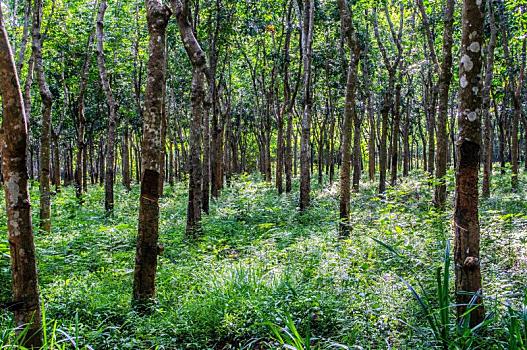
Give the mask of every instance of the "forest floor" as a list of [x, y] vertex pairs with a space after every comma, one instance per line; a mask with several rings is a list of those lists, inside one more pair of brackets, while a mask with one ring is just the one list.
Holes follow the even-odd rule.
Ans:
[[[104, 194], [103, 187], [91, 186], [81, 208], [76, 201], [73, 188], [66, 188], [53, 198], [53, 230], [51, 234], [36, 233], [39, 279], [49, 337], [76, 342], [79, 348], [110, 349], [258, 349], [279, 348], [280, 339], [294, 346], [287, 333], [298, 339], [309, 335], [315, 348], [358, 349], [425, 349], [437, 344], [425, 314], [407, 285], [413, 286], [431, 312], [436, 312], [436, 269], [442, 266], [446, 239], [451, 237], [450, 221], [452, 208], [438, 214], [431, 204], [431, 187], [424, 173], [413, 173], [382, 200], [376, 195], [374, 184], [364, 183], [359, 193], [352, 194], [351, 216], [353, 231], [348, 239], [338, 239], [338, 185], [320, 187], [314, 183], [312, 207], [304, 213], [297, 211], [298, 187], [289, 195], [278, 196], [273, 187], [256, 176], [242, 176], [234, 180], [203, 219], [203, 236], [194, 242], [184, 239], [187, 189], [185, 183], [168, 186], [161, 201], [160, 241], [166, 248], [158, 264], [156, 309], [150, 316], [139, 316], [130, 307], [135, 249], [139, 189], [136, 184], [128, 194], [120, 185], [116, 191], [116, 213], [111, 219], [105, 216], [103, 206]], [[488, 323], [476, 331], [477, 338], [452, 331], [450, 339], [458, 348], [509, 349], [516, 316], [513, 310], [522, 310], [527, 282], [527, 203], [524, 192], [513, 194], [510, 190], [510, 174], [494, 176], [493, 197], [481, 203], [482, 267], [486, 309], [492, 315]], [[8, 243], [3, 238], [0, 242], [0, 301], [10, 299], [10, 281]], [[10, 314], [0, 310], [0, 346], [13, 340]], [[38, 221], [38, 186], [35, 182], [31, 190], [35, 225]], [[0, 210], [0, 232], [6, 233], [5, 209]], [[449, 320], [451, 329], [455, 329], [453, 308]], [[527, 177], [522, 175], [522, 184], [526, 185]]]

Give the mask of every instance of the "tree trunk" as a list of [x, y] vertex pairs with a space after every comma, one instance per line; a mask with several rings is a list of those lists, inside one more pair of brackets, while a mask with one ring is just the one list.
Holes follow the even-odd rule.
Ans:
[[53, 168], [54, 178], [55, 190], [58, 194], [61, 190], [61, 177], [60, 158], [59, 154], [60, 148], [59, 136], [55, 134], [53, 134], [53, 142], [54, 146], [53, 151]]
[[116, 105], [107, 74], [105, 62], [105, 58], [103, 46], [104, 38], [104, 17], [107, 6], [106, 0], [102, 0], [100, 4], [97, 19], [96, 31], [97, 41], [97, 59], [99, 72], [102, 86], [106, 97], [108, 108], [108, 124], [106, 164], [105, 185], [105, 210], [109, 213], [113, 212], [114, 206], [114, 175], [115, 147], [116, 112]]
[[[377, 12], [376, 7], [374, 10], [374, 32], [388, 75], [388, 87], [384, 94], [384, 98], [381, 113], [382, 117], [381, 126], [379, 160], [379, 193], [382, 194], [386, 191], [386, 179], [387, 157], [388, 157], [387, 146], [389, 115], [390, 111], [394, 112], [393, 99], [396, 73], [401, 61], [403, 50], [401, 42], [402, 36], [404, 10], [402, 2], [400, 5], [400, 15], [398, 33], [396, 33], [388, 9], [387, 4], [384, 4], [384, 11], [389, 25], [392, 38], [396, 45], [397, 49], [397, 54], [393, 64], [390, 60], [380, 37], [378, 25]], [[392, 151], [397, 151], [393, 149], [394, 144], [391, 144]]]
[[172, 0], [172, 5], [177, 19], [180, 35], [193, 68], [191, 91], [192, 113], [192, 118], [190, 130], [189, 168], [189, 195], [187, 211], [187, 219], [186, 232], [188, 237], [197, 237], [201, 232], [201, 222], [202, 178], [201, 147], [202, 121], [204, 112], [205, 92], [204, 86], [205, 82], [205, 76], [207, 68], [206, 57], [195, 36], [189, 19], [188, 4], [187, 0], [183, 3], [179, 0]]
[[[286, 178], [286, 193], [290, 191], [290, 167], [288, 170], [288, 155], [290, 158], [290, 148], [288, 153], [287, 147], [290, 147], [290, 140], [286, 139], [290, 136], [287, 130], [284, 138], [284, 120], [286, 116], [289, 120], [290, 110], [290, 92], [289, 77], [290, 55], [290, 48], [292, 28], [291, 27], [291, 18], [293, 3], [293, 1], [290, 1], [287, 10], [285, 29], [285, 40], [283, 52], [284, 56], [283, 71], [283, 88], [284, 100], [277, 117], [277, 132], [276, 177], [276, 187], [279, 194], [283, 194], [283, 177], [284, 171]], [[288, 180], [289, 182], [289, 191], [288, 190]], [[289, 180], [287, 178], [289, 175]]]
[[176, 165], [174, 161], [174, 144], [171, 140], [169, 143], [169, 166], [168, 170], [169, 172], [168, 181], [171, 188], [174, 184], [174, 180], [175, 174], [177, 172]]
[[455, 243], [454, 256], [456, 297], [458, 318], [470, 317], [470, 326], [474, 327], [482, 322], [484, 318], [484, 309], [481, 296], [475, 298], [476, 305], [481, 304], [464, 317], [464, 314], [475, 293], [481, 293], [480, 250], [480, 233], [478, 213], [478, 177], [480, 157], [480, 138], [482, 102], [481, 90], [482, 86], [480, 78], [482, 63], [483, 24], [484, 20], [483, 7], [480, 0], [464, 0], [463, 5], [462, 23], [463, 23], [460, 65], [459, 74], [461, 83], [458, 118], [459, 128], [459, 135], [456, 143], [458, 156], [456, 175], [456, 190], [454, 216], [454, 227]]
[[310, 140], [310, 132], [312, 105], [311, 67], [312, 55], [312, 45], [314, 29], [314, 0], [304, 0], [302, 31], [302, 55], [304, 74], [303, 80], [304, 88], [304, 97], [303, 95], [304, 108], [301, 123], [301, 149], [300, 164], [301, 168], [300, 181], [300, 196], [299, 207], [302, 212], [310, 206], [310, 165], [311, 161]]
[[401, 86], [399, 82], [395, 89], [395, 102], [393, 114], [394, 117], [393, 120], [392, 141], [391, 146], [392, 151], [391, 156], [391, 178], [390, 182], [391, 186], [395, 186], [397, 181], [398, 160], [399, 144], [400, 123], [401, 95]]
[[374, 107], [372, 99], [372, 93], [370, 89], [370, 85], [371, 81], [368, 64], [369, 64], [368, 58], [369, 48], [367, 45], [364, 55], [365, 59], [363, 66], [363, 76], [366, 84], [365, 89], [367, 96], [366, 100], [367, 106], [367, 110], [369, 125], [368, 153], [368, 174], [370, 182], [375, 180], [376, 148], [375, 142], [376, 140], [375, 117], [374, 112]]
[[83, 200], [82, 197], [84, 185], [83, 182], [83, 150], [85, 146], [85, 113], [84, 98], [87, 82], [90, 63], [90, 54], [93, 38], [93, 34], [89, 35], [86, 49], [86, 53], [80, 78], [79, 93], [77, 100], [76, 130], [77, 132], [77, 147], [78, 149], [76, 161], [75, 177], [76, 197], [82, 205]]
[[357, 68], [359, 60], [360, 48], [353, 26], [351, 13], [348, 6], [344, 0], [338, 0], [341, 23], [341, 31], [343, 36], [346, 40], [351, 52], [347, 74], [345, 105], [344, 117], [342, 128], [342, 165], [340, 175], [340, 234], [344, 236], [349, 235], [350, 229], [350, 220], [349, 216], [350, 204], [350, 180], [352, 124], [355, 118], [355, 94], [357, 78]]
[[[0, 77], [0, 93], [2, 98], [3, 112], [1, 133], [2, 163], [3, 177], [6, 185], [4, 187], [6, 202], [7, 222], [11, 261], [13, 303], [14, 319], [17, 335], [26, 332], [20, 345], [30, 349], [39, 349], [42, 345], [41, 315], [37, 273], [31, 219], [31, 211], [28, 187], [28, 176], [26, 159], [27, 155], [28, 129], [28, 122], [26, 118], [20, 86], [12, 53], [0, 5]], [[41, 6], [36, 6], [36, 12]], [[35, 15], [38, 20], [41, 15]], [[40, 40], [40, 35], [36, 39]]]
[[130, 161], [129, 150], [130, 149], [129, 144], [129, 131], [128, 126], [125, 121], [125, 126], [123, 138], [122, 149], [122, 178], [123, 184], [126, 190], [130, 191], [131, 187], [130, 165]]
[[412, 156], [412, 152], [410, 148], [410, 137], [411, 109], [411, 105], [414, 101], [407, 97], [406, 110], [405, 117], [403, 123], [402, 139], [403, 143], [403, 177], [407, 177], [411, 168]]
[[33, 22], [32, 35], [33, 33], [32, 47], [37, 77], [42, 104], [42, 122], [40, 146], [40, 165], [39, 169], [40, 173], [40, 229], [50, 233], [51, 229], [51, 216], [50, 181], [50, 151], [51, 123], [52, 95], [46, 82], [42, 57], [42, 39], [41, 35], [42, 9], [42, 0], [35, 0], [33, 11]]
[[159, 161], [160, 167], [160, 173], [158, 187], [158, 192], [159, 196], [163, 196], [166, 171], [166, 162], [165, 164], [166, 156], [166, 143], [167, 125], [168, 119], [167, 121], [166, 100], [166, 83], [161, 92], [163, 101], [162, 106], [161, 132], [161, 151], [159, 155], [160, 159]]
[[164, 90], [166, 75], [166, 53], [165, 40], [166, 28], [171, 13], [170, 9], [159, 0], [145, 0], [149, 37], [149, 57], [147, 71], [148, 78], [145, 94], [144, 124], [142, 148], [142, 159], [141, 190], [138, 225], [138, 231], [133, 288], [133, 301], [143, 310], [147, 310], [148, 302], [155, 297], [155, 282], [157, 262], [157, 257], [161, 250], [158, 244], [159, 222], [159, 187], [161, 142], [161, 124], [163, 105], [163, 96], [159, 92]]
[[[209, 213], [211, 189], [211, 143], [210, 122], [210, 113], [212, 104], [210, 102], [210, 96], [203, 102], [204, 106], [202, 126], [203, 138], [203, 162], [202, 185], [202, 209], [205, 213]], [[215, 190], [217, 190], [215, 198], [219, 197], [219, 188], [215, 186]], [[220, 151], [220, 155], [224, 154]], [[212, 150], [215, 150], [214, 146]]]
[[18, 76], [21, 76], [25, 57], [27, 44], [28, 40], [30, 26], [31, 8], [31, 0], [26, 0], [24, 10], [24, 17], [23, 32], [17, 60], [16, 65]]
[[452, 51], [453, 39], [452, 35], [453, 29], [453, 17], [455, 0], [447, 0], [443, 20], [444, 24], [443, 39], [443, 49], [442, 47], [443, 56], [440, 70], [439, 83], [439, 97], [438, 106], [437, 131], [437, 140], [436, 171], [435, 175], [437, 183], [435, 187], [434, 198], [434, 205], [439, 208], [444, 208], [446, 200], [446, 178], [448, 146], [447, 125], [448, 115], [449, 90], [452, 77]]
[[490, 93], [492, 84], [494, 64], [494, 53], [496, 45], [497, 32], [493, 8], [492, 7], [492, 0], [487, 0], [487, 4], [489, 15], [490, 32], [491, 36], [487, 48], [486, 68], [485, 73], [485, 79], [482, 94], [482, 107], [484, 119], [484, 158], [483, 156], [484, 161], [482, 187], [482, 197], [487, 199], [490, 195], [491, 179], [492, 172], [493, 140], [492, 124], [490, 110]]
[[[386, 92], [384, 95], [383, 106], [382, 104], [381, 114], [382, 118], [381, 123], [381, 136], [380, 140], [379, 161], [379, 193], [382, 194], [386, 191], [386, 177], [387, 155], [387, 143], [388, 121], [389, 116], [390, 104], [391, 104], [389, 94], [392, 92]], [[387, 90], [391, 91], [391, 87]]]

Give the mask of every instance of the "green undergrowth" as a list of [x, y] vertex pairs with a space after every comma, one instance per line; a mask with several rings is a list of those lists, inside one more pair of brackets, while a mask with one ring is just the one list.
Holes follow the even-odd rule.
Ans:
[[[376, 195], [376, 185], [364, 182], [359, 193], [352, 193], [351, 211], [352, 231], [347, 239], [338, 238], [338, 185], [313, 186], [312, 206], [304, 213], [298, 212], [298, 188], [294, 187], [293, 194], [279, 196], [270, 184], [253, 175], [237, 177], [211, 205], [211, 213], [203, 217], [203, 236], [195, 241], [184, 238], [187, 192], [185, 183], [167, 186], [161, 202], [160, 242], [166, 247], [159, 261], [157, 276], [157, 303], [151, 316], [141, 316], [131, 311], [130, 303], [134, 262], [139, 188], [136, 184], [128, 194], [121, 185], [116, 187], [116, 212], [108, 218], [103, 210], [104, 190], [96, 185], [90, 187], [83, 206], [78, 205], [73, 188], [65, 188], [53, 197], [53, 232], [49, 234], [35, 231], [40, 285], [49, 329], [56, 327], [57, 347], [74, 348], [68, 337], [75, 340], [76, 348], [111, 349], [272, 349], [286, 347], [301, 349], [427, 349], [440, 345], [426, 320], [426, 311], [419, 306], [406, 283], [429, 298], [431, 308], [435, 306], [436, 269], [442, 266], [446, 239], [451, 239], [451, 205], [441, 214], [431, 206], [432, 187], [426, 175], [416, 172], [381, 198]], [[510, 193], [510, 174], [497, 175], [494, 180], [493, 196], [481, 204], [482, 248], [485, 302], [492, 321], [475, 333], [472, 342], [454, 340], [451, 348], [510, 349], [511, 337], [522, 337], [526, 314], [521, 313], [527, 282], [527, 204], [524, 193]], [[0, 246], [0, 301], [10, 300], [10, 277], [7, 239], [2, 239]], [[10, 313], [0, 311], [0, 346], [14, 343]], [[31, 187], [34, 217], [34, 224], [38, 223], [38, 184]], [[0, 231], [6, 232], [5, 209], [0, 214]], [[297, 332], [297, 342], [287, 343], [288, 335], [294, 337]], [[454, 329], [453, 309], [447, 313]]]

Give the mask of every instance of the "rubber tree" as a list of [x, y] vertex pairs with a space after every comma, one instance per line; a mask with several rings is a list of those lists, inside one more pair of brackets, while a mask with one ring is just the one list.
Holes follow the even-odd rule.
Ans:
[[[455, 287], [458, 318], [470, 317], [470, 325], [474, 326], [481, 323], [484, 318], [484, 309], [481, 294], [482, 284], [480, 266], [480, 230], [478, 212], [478, 176], [480, 161], [482, 98], [482, 81], [481, 77], [482, 65], [482, 54], [484, 11], [484, 5], [481, 0], [463, 0], [462, 20], [463, 26], [462, 32], [461, 55], [459, 72], [460, 82], [458, 122], [458, 138], [456, 144], [458, 157], [456, 167], [456, 186], [453, 229], [454, 238]], [[477, 306], [466, 317], [467, 306], [472, 303]]]
[[311, 71], [312, 57], [313, 50], [312, 48], [314, 29], [314, 13], [315, 7], [314, 0], [303, 0], [302, 40], [303, 83], [303, 112], [301, 120], [300, 179], [300, 196], [299, 207], [302, 212], [310, 206], [310, 183], [311, 177], [310, 170], [311, 156], [310, 137], [311, 119], [313, 99]]
[[40, 228], [47, 232], [51, 232], [51, 202], [50, 183], [51, 131], [51, 121], [52, 103], [53, 97], [46, 81], [44, 70], [42, 54], [42, 41], [41, 30], [43, 5], [42, 0], [35, 0], [33, 8], [32, 37], [32, 47], [34, 62], [34, 67], [37, 79], [40, 94], [42, 102], [42, 121], [40, 145], [40, 171], [39, 176], [40, 188]]
[[351, 12], [345, 0], [339, 0], [338, 3], [340, 15], [342, 36], [344, 37], [351, 52], [347, 70], [347, 77], [345, 99], [345, 105], [342, 132], [342, 164], [340, 174], [340, 235], [348, 235], [350, 230], [350, 224], [349, 220], [350, 210], [350, 186], [351, 150], [352, 124], [356, 119], [355, 115], [356, 113], [355, 107], [358, 63], [360, 56], [360, 46], [353, 25]]
[[188, 1], [173, 0], [172, 5], [177, 21], [181, 38], [192, 66], [191, 103], [192, 101], [192, 117], [190, 129], [190, 136], [189, 145], [190, 149], [189, 160], [189, 197], [187, 211], [187, 219], [186, 232], [189, 237], [195, 237], [200, 233], [201, 229], [202, 173], [201, 150], [201, 125], [204, 113], [205, 93], [205, 78], [207, 74], [207, 62], [205, 53], [202, 49], [194, 33], [189, 17], [189, 6]]
[[144, 104], [144, 118], [141, 160], [142, 165], [140, 202], [139, 207], [138, 230], [133, 287], [133, 302], [142, 310], [148, 310], [149, 301], [155, 297], [155, 283], [157, 263], [157, 257], [163, 248], [158, 244], [159, 226], [159, 201], [160, 153], [162, 148], [161, 135], [161, 125], [162, 113], [164, 98], [159, 92], [164, 90], [166, 79], [166, 29], [171, 13], [170, 9], [159, 0], [145, 0], [149, 38], [149, 56], [147, 68], [147, 80]]
[[107, 6], [106, 0], [100, 2], [96, 25], [97, 49], [97, 59], [101, 84], [106, 97], [106, 101], [108, 106], [108, 118], [107, 149], [106, 160], [105, 183], [105, 210], [108, 212], [112, 212], [114, 208], [114, 171], [115, 149], [116, 119], [116, 104], [109, 81], [105, 62], [104, 47], [104, 17]]
[[10, 249], [13, 299], [10, 308], [13, 312], [17, 335], [28, 331], [20, 344], [27, 348], [38, 348], [42, 347], [41, 316], [40, 303], [31, 217], [31, 208], [28, 187], [28, 178], [26, 149], [28, 141], [28, 124], [24, 108], [24, 104], [11, 48], [0, 5], [0, 94], [2, 98], [2, 125], [0, 137], [2, 150], [2, 166], [6, 203], [8, 238]]

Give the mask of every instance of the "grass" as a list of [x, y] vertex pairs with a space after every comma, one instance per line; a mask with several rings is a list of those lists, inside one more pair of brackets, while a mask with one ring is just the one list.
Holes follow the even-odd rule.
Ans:
[[[203, 219], [204, 236], [194, 242], [184, 238], [187, 191], [184, 183], [169, 187], [161, 201], [161, 242], [166, 247], [158, 266], [156, 311], [150, 316], [138, 316], [130, 308], [139, 190], [137, 185], [128, 193], [118, 185], [116, 189], [116, 211], [114, 217], [106, 217], [103, 210], [104, 190], [98, 186], [90, 187], [83, 207], [78, 207], [73, 188], [66, 188], [53, 198], [53, 230], [51, 234], [36, 233], [39, 276], [49, 333], [56, 337], [56, 348], [74, 348], [68, 337], [75, 340], [76, 348], [111, 349], [272, 349], [276, 348], [335, 349], [427, 349], [444, 345], [434, 337], [425, 311], [415, 300], [406, 282], [427, 300], [430, 310], [439, 310], [438, 319], [452, 330], [438, 329], [442, 335], [456, 330], [452, 308], [444, 312], [446, 283], [448, 279], [452, 296], [452, 274], [440, 274], [440, 294], [437, 289], [437, 270], [444, 266], [445, 241], [450, 238], [451, 208], [440, 214], [431, 206], [431, 188], [424, 173], [416, 172], [381, 199], [376, 195], [374, 184], [364, 183], [359, 193], [352, 194], [352, 233], [348, 239], [339, 239], [337, 231], [338, 213], [338, 186], [313, 187], [313, 206], [304, 213], [298, 212], [298, 187], [289, 195], [278, 196], [273, 188], [256, 176], [240, 176], [224, 191], [219, 201], [212, 203], [211, 213]], [[482, 250], [486, 309], [492, 314], [492, 322], [470, 336], [471, 342], [460, 336], [449, 336], [451, 348], [505, 349], [516, 343], [515, 349], [525, 348], [527, 324], [525, 293], [527, 282], [527, 204], [524, 192], [513, 194], [509, 189], [510, 174], [496, 175], [492, 197], [481, 204]], [[10, 273], [7, 241], [2, 239], [0, 246], [0, 301], [10, 299]], [[9, 313], [0, 310], [0, 346], [15, 343]], [[38, 213], [38, 186], [31, 187], [34, 213]], [[5, 214], [4, 209], [0, 213], [0, 230], [6, 233]]]

